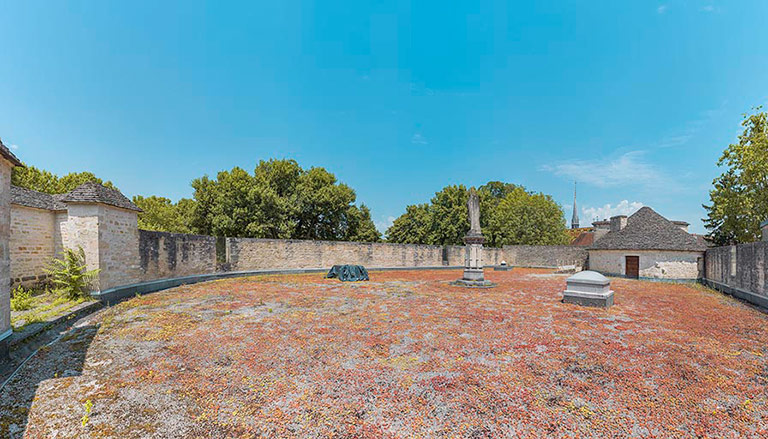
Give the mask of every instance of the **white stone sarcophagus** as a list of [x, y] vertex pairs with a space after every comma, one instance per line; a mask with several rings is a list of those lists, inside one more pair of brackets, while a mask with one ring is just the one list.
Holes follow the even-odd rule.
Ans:
[[608, 308], [613, 305], [614, 297], [614, 293], [610, 288], [610, 280], [598, 272], [592, 271], [582, 271], [570, 277], [566, 280], [566, 289], [563, 294], [563, 302], [587, 306]]

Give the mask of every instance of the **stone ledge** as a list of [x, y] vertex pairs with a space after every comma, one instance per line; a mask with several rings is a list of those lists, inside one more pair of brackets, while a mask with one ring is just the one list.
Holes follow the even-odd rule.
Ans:
[[575, 304], [583, 306], [605, 308], [610, 308], [614, 303], [614, 291], [611, 291], [607, 294], [593, 294], [566, 290], [563, 294], [562, 302], [564, 303]]
[[713, 289], [740, 299], [757, 306], [764, 312], [768, 311], [768, 297], [757, 294], [753, 292], [730, 286], [708, 279], [701, 279], [701, 283]]

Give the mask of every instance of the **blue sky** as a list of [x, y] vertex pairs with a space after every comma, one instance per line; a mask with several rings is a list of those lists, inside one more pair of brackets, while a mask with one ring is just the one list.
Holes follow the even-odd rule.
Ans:
[[768, 52], [763, 41], [768, 1], [638, 1], [436, 2], [333, 1], [225, 2], [122, 2], [0, 1], [0, 137], [27, 163], [59, 173], [88, 170], [115, 182], [126, 195], [164, 195], [174, 199], [191, 196], [190, 180], [236, 166], [252, 169], [260, 158], [294, 158], [304, 166], [324, 166], [357, 191], [358, 201], [370, 205], [375, 221], [382, 227], [410, 204], [424, 202], [447, 184], [479, 185], [489, 180], [503, 180], [554, 195], [570, 215], [573, 180], [578, 180], [582, 221], [648, 204], [669, 218], [691, 221], [693, 231], [702, 232], [703, 209], [721, 151], [739, 135], [742, 114], [768, 100]]

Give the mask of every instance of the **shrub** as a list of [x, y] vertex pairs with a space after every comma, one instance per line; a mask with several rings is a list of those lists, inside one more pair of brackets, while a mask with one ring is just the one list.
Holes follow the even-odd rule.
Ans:
[[46, 270], [51, 277], [52, 283], [56, 289], [67, 295], [70, 299], [87, 298], [89, 295], [89, 287], [98, 274], [99, 269], [88, 271], [87, 269], [84, 250], [81, 247], [77, 250], [69, 249], [65, 249], [60, 258], [54, 258], [49, 266]]
[[14, 311], [23, 311], [31, 309], [33, 300], [32, 295], [32, 291], [24, 289], [21, 285], [16, 286], [11, 293], [11, 309]]

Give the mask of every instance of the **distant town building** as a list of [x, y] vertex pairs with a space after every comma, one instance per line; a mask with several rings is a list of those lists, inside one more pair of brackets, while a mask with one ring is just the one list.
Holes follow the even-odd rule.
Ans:
[[688, 223], [681, 221], [669, 221], [649, 207], [643, 207], [631, 216], [621, 215], [612, 217], [609, 221], [599, 221], [594, 223], [594, 243], [588, 248], [589, 258], [589, 269], [608, 275], [616, 275], [634, 278], [652, 278], [694, 280], [700, 277], [706, 243], [701, 237], [688, 233]]
[[580, 224], [578, 215], [576, 199], [576, 182], [574, 182], [574, 190], [573, 209], [571, 223], [571, 228], [574, 229], [578, 229], [580, 228]]

